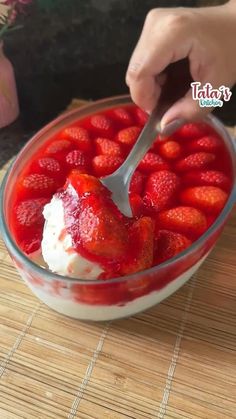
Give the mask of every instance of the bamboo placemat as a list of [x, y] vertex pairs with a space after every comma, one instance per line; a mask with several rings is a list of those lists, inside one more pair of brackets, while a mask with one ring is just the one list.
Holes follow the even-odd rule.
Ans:
[[[197, 418], [208, 419], [236, 418], [236, 265], [235, 261], [236, 243], [236, 213], [234, 212], [216, 246], [196, 275], [175, 294], [156, 307], [129, 319], [99, 324], [86, 323], [67, 318], [49, 309], [35, 297], [19, 277], [8, 256], [2, 241], [0, 243], [0, 419], [124, 419], [128, 418], [169, 419]], [[0, 173], [0, 180], [4, 173], [4, 168]], [[73, 106], [79, 105], [75, 100]]]

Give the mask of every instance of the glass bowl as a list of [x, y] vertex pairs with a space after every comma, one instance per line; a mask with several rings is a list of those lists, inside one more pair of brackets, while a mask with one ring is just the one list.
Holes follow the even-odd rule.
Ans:
[[[130, 316], [147, 309], [162, 301], [181, 287], [197, 270], [210, 252], [222, 230], [235, 202], [236, 190], [235, 181], [233, 189], [223, 210], [217, 219], [206, 232], [186, 250], [175, 257], [159, 265], [138, 273], [123, 277], [111, 279], [106, 281], [73, 279], [54, 274], [32, 262], [18, 247], [8, 227], [11, 207], [13, 188], [23, 167], [28, 160], [42, 144], [58, 131], [79, 119], [96, 112], [131, 102], [130, 96], [120, 96], [97, 101], [78, 109], [73, 110], [62, 115], [50, 123], [41, 130], [25, 145], [8, 171], [2, 184], [1, 191], [1, 229], [3, 238], [14, 263], [21, 276], [35, 295], [47, 305], [60, 313], [82, 320], [102, 321], [116, 319]], [[235, 151], [232, 139], [220, 121], [211, 115], [205, 119], [222, 137], [232, 158], [233, 174], [236, 180], [236, 164]]]

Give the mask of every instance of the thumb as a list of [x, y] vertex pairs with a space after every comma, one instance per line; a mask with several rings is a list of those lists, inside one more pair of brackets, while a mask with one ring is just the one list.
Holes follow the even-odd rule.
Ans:
[[192, 90], [190, 89], [184, 97], [180, 99], [171, 106], [162, 118], [161, 123], [161, 128], [162, 130], [169, 124], [175, 120], [180, 119], [187, 121], [191, 121], [203, 118], [207, 113], [211, 112], [213, 108], [207, 107], [200, 107], [198, 100], [193, 100], [192, 95]]

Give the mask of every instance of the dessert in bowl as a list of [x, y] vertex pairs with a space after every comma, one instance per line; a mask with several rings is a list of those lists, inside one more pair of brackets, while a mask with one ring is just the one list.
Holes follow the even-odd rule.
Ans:
[[133, 104], [127, 96], [102, 100], [62, 115], [37, 133], [24, 147], [7, 173], [1, 188], [1, 225], [2, 235], [14, 263], [22, 277], [34, 293], [50, 307], [66, 315], [83, 320], [109, 320], [129, 316], [155, 305], [180, 288], [198, 269], [214, 245], [233, 207], [235, 196], [236, 161], [233, 141], [221, 123], [211, 115], [201, 122], [185, 125], [170, 137], [163, 140], [157, 139], [136, 170], [130, 185], [130, 201], [133, 213], [133, 218], [126, 218], [114, 204], [108, 190], [100, 183], [99, 178], [111, 174], [120, 166], [130, 151], [147, 119], [147, 115]]

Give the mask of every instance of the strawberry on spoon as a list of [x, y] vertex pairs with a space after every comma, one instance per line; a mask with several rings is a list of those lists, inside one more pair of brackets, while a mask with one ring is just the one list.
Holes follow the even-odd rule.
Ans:
[[[54, 195], [51, 202], [46, 206], [43, 213], [46, 220], [43, 233], [42, 248], [44, 260], [52, 271], [70, 276], [91, 279], [100, 277], [105, 278], [107, 273], [112, 276], [133, 273], [151, 267], [153, 262], [153, 222], [150, 217], [142, 217], [138, 220], [129, 220], [121, 213], [112, 201], [110, 191], [106, 189], [98, 179], [90, 175], [80, 173], [80, 171], [74, 170], [70, 174], [62, 191]], [[136, 246], [132, 246], [135, 240]]]

